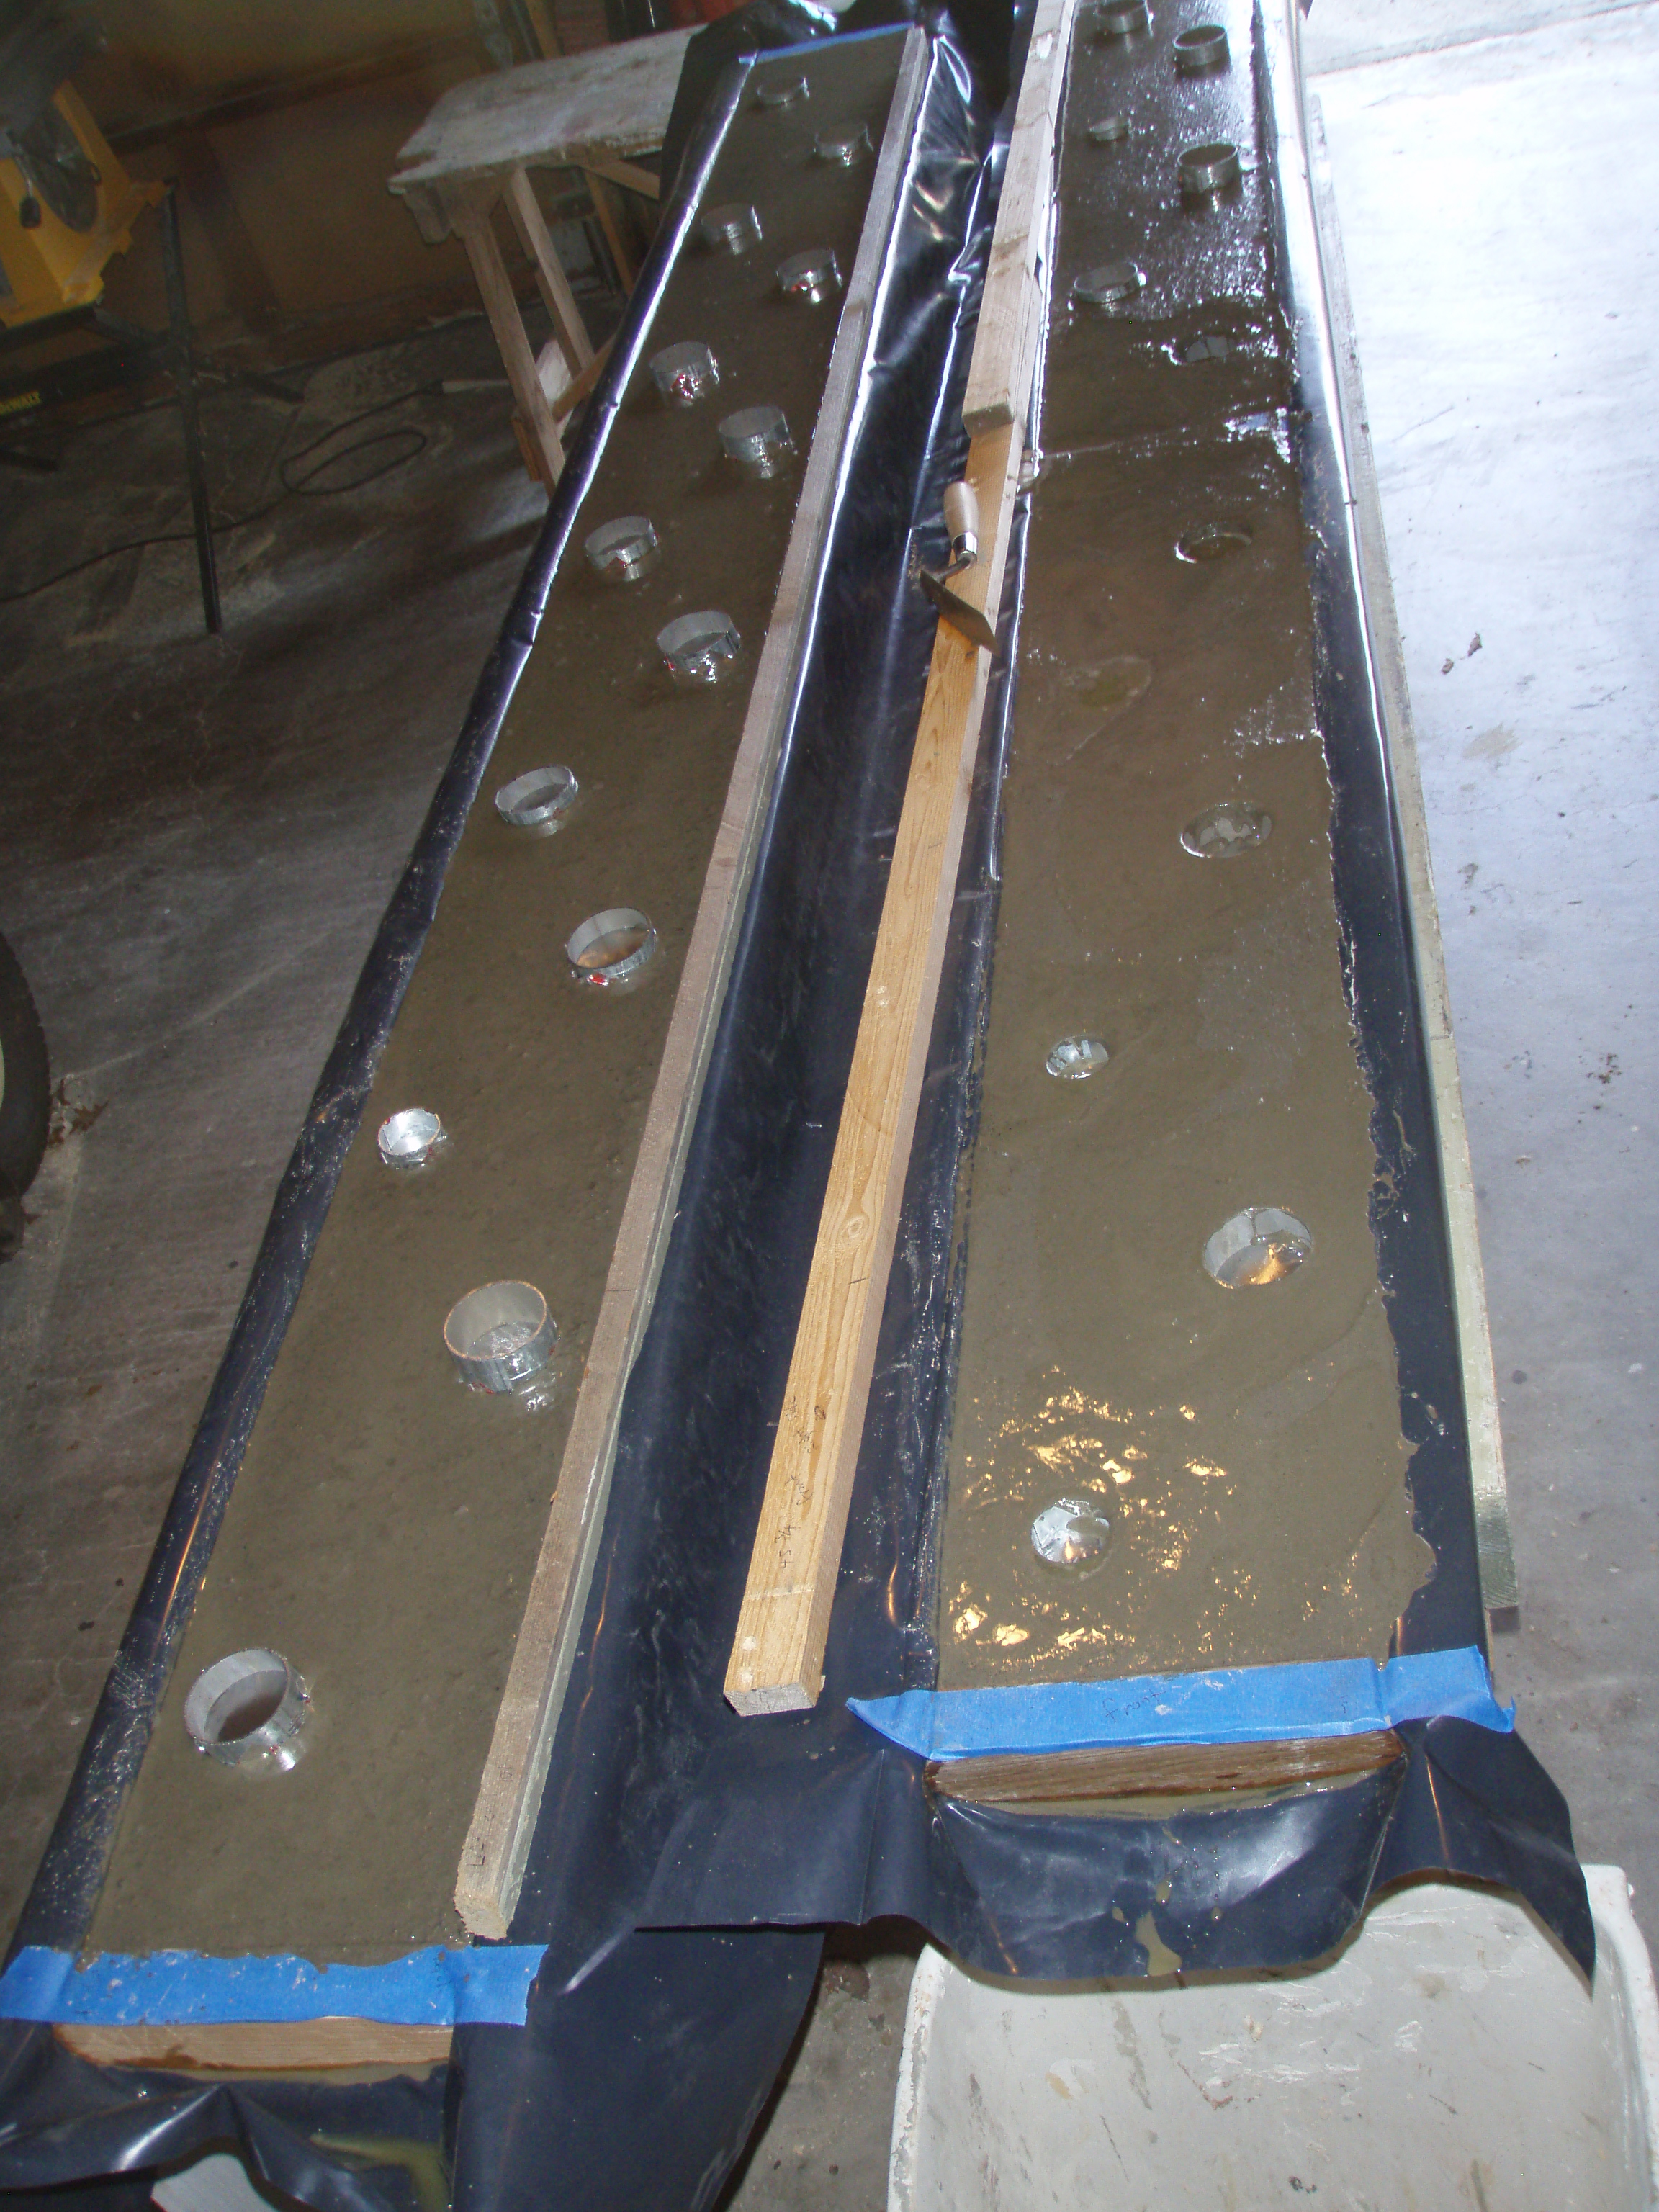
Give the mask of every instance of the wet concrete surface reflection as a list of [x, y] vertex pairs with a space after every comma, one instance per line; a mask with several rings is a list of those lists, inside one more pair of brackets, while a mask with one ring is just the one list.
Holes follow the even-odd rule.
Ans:
[[[1035, 495], [981, 1125], [968, 1201], [964, 1315], [941, 1572], [941, 1686], [1385, 1653], [1395, 1619], [1432, 1562], [1411, 1526], [1395, 1359], [1367, 1212], [1375, 1169], [1368, 1097], [1345, 1001], [1329, 842], [1331, 793], [1312, 702], [1312, 629], [1297, 477], [1267, 418], [1254, 433], [1155, 437], [1048, 460]], [[1231, 1289], [1205, 1270], [1205, 1246], [1233, 1216], [1279, 1208], [1312, 1232], [1303, 1260]], [[1033, 1520], [1061, 1498], [1094, 1508], [1111, 1526], [1110, 1547], [1086, 1577], [1058, 1571], [1033, 1549]], [[1221, 805], [1273, 822], [1220, 865], [1195, 854], [1182, 830]], [[1044, 1063], [1055, 1036], [1108, 1037], [1111, 1058], [1087, 1084], [1054, 1083]], [[1223, 562], [1181, 562], [1175, 544], [1217, 514], [1248, 521], [1249, 542]]]

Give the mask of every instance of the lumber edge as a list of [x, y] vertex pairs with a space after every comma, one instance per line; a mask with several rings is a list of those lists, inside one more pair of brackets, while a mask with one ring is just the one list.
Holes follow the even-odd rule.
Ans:
[[[932, 1024], [981, 716], [990, 656], [940, 619], [871, 973], [748, 1571], [723, 1685], [727, 1704], [745, 1718], [811, 1708], [822, 1692], [823, 1656]], [[1024, 453], [1024, 418], [1043, 337], [1048, 271], [1032, 241], [1045, 237], [1054, 173], [1054, 125], [1064, 87], [1074, 0], [1040, 0], [1019, 95], [966, 389], [994, 419], [972, 434], [967, 471], [981, 519], [980, 560], [952, 584], [997, 629], [1012, 514]]]
[[1040, 0], [1032, 25], [989, 255], [975, 343], [962, 409], [963, 422], [972, 436], [1012, 423], [1027, 424], [1036, 350], [1036, 329], [1045, 310], [1047, 289], [1042, 270], [1057, 154], [1056, 140], [1068, 64], [1075, 0]]
[[52, 2033], [59, 2044], [76, 2056], [98, 2064], [197, 2070], [258, 2072], [315, 2071], [374, 2066], [422, 2070], [448, 2062], [453, 2031], [448, 2026], [407, 2025], [337, 2016], [307, 2021], [257, 2021], [127, 2025], [55, 2024]]
[[[942, 618], [939, 625], [866, 995], [756, 1534], [723, 1686], [727, 1702], [744, 1717], [811, 1708], [822, 1691], [823, 1655], [926, 1060], [982, 719], [989, 656]], [[973, 441], [967, 471], [981, 515], [981, 558], [957, 584], [995, 629], [1024, 443], [1012, 424]]]
[[905, 40], [854, 264], [849, 276], [795, 519], [684, 964], [554, 1497], [457, 1876], [455, 1905], [471, 1934], [504, 1938], [516, 1903], [608, 1500], [623, 1392], [649, 1316], [769, 793], [782, 730], [805, 640], [842, 453], [867, 354], [881, 270], [908, 169], [915, 124], [932, 62], [927, 33], [914, 28]]
[[1150, 1796], [1197, 1796], [1280, 1790], [1299, 1784], [1357, 1777], [1387, 1766], [1404, 1754], [1404, 1745], [1394, 1730], [1378, 1730], [1339, 1738], [1291, 1739], [1226, 1745], [1115, 1746], [1044, 1753], [994, 1754], [927, 1762], [925, 1784], [933, 1795], [960, 1802], [999, 1804]]

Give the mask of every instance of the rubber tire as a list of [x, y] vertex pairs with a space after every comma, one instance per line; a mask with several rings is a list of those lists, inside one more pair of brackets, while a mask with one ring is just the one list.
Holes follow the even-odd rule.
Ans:
[[46, 1149], [50, 1116], [50, 1069], [45, 1035], [27, 981], [8, 943], [0, 936], [0, 1175], [19, 1196], [32, 1182]]

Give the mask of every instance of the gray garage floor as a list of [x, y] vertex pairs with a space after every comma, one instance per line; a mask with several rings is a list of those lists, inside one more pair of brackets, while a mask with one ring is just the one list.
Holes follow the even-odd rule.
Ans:
[[[1316, 0], [1309, 36], [1344, 238], [1413, 694], [1479, 1194], [1523, 1601], [1522, 1630], [1495, 1654], [1529, 1740], [1571, 1798], [1583, 1855], [1626, 1865], [1650, 1939], [1659, 1934], [1659, 1668], [1647, 1635], [1659, 1565], [1652, 1393], [1657, 1389], [1652, 925], [1659, 861], [1658, 464], [1653, 422], [1659, 323], [1659, 6], [1522, 5], [1522, 0]], [[438, 387], [491, 374], [488, 336], [471, 323], [316, 373], [299, 411], [242, 392], [208, 404], [219, 505], [249, 515], [276, 498], [281, 459], [386, 399], [398, 404], [336, 434], [339, 446], [406, 425], [410, 434], [356, 453], [226, 540], [226, 638], [202, 637], [188, 544], [136, 550], [0, 608], [0, 919], [33, 979], [65, 1097], [23, 1254], [0, 1273], [0, 1926], [9, 1926], [48, 1829], [227, 1331], [305, 1101], [526, 552], [540, 507], [505, 438], [503, 392]], [[908, 1963], [904, 1949], [881, 1940], [834, 1967], [738, 2189], [743, 2206], [878, 2206]], [[184, 526], [175, 425], [166, 413], [76, 434], [56, 480], [0, 475], [0, 599], [115, 544]], [[375, 483], [324, 492], [402, 455]]]

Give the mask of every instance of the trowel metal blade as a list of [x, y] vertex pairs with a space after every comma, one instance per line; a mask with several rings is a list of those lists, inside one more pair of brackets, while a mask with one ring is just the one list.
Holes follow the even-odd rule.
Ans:
[[995, 634], [982, 611], [957, 595], [937, 575], [924, 568], [918, 574], [921, 587], [944, 618], [975, 646], [994, 653], [997, 647]]

